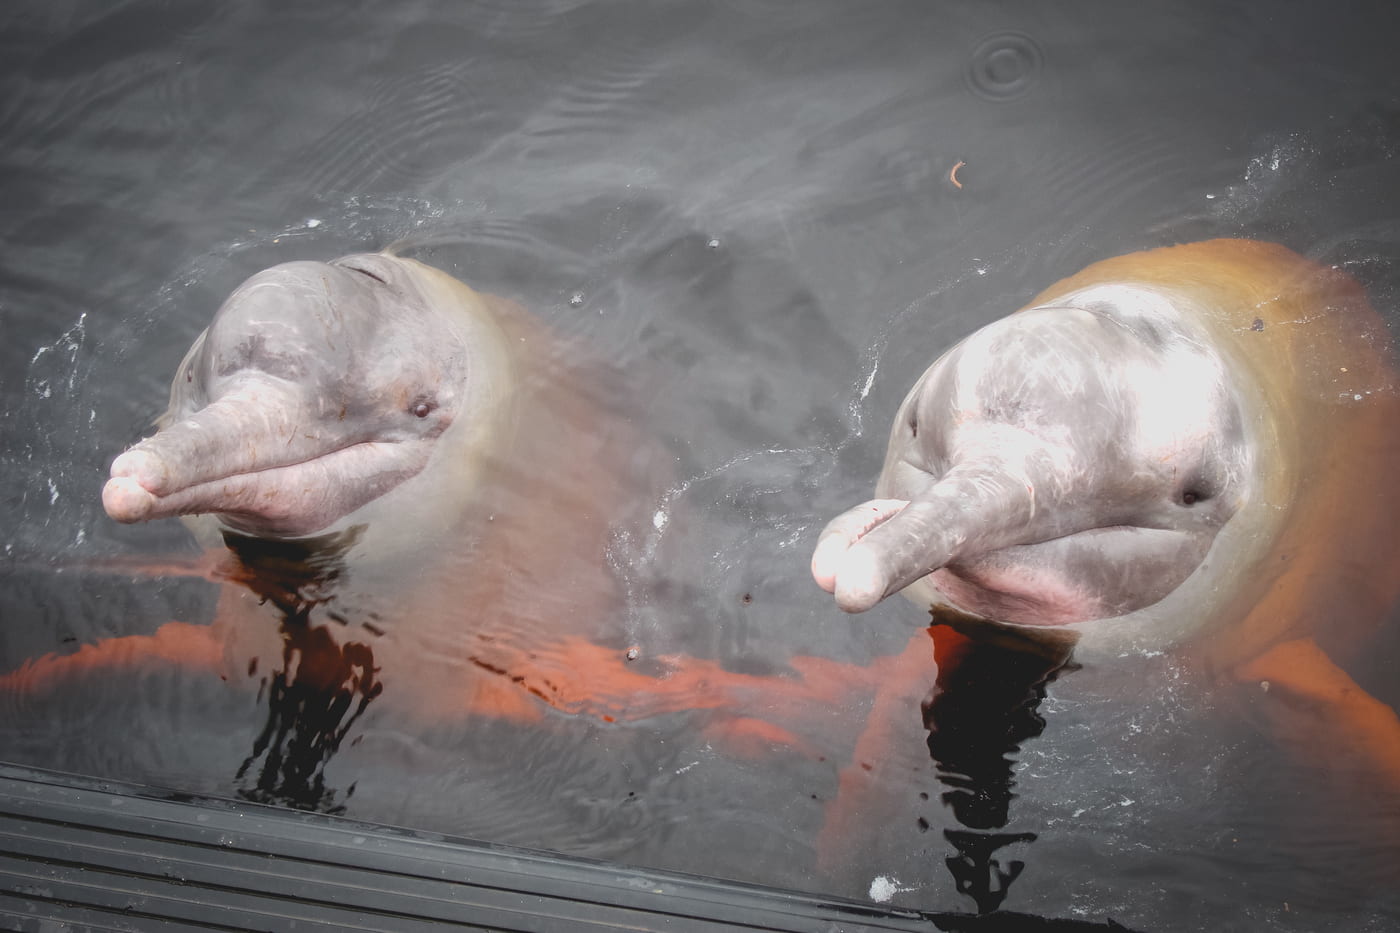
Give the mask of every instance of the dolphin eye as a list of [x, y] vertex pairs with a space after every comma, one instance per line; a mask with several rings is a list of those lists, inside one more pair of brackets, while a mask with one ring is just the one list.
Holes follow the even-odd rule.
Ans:
[[426, 400], [418, 400], [411, 405], [408, 410], [411, 414], [420, 419], [426, 418], [436, 407], [433, 402]]
[[1192, 487], [1182, 491], [1180, 499], [1183, 506], [1191, 506], [1198, 502], [1206, 500], [1210, 498], [1210, 494], [1206, 491], [1202, 489]]

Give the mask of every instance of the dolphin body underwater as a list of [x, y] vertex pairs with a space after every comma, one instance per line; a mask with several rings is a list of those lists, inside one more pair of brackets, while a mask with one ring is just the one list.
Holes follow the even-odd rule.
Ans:
[[[805, 741], [776, 722], [869, 683], [867, 672], [821, 658], [797, 658], [782, 677], [734, 673], [707, 659], [635, 655], [619, 620], [626, 604], [608, 551], [615, 531], [654, 502], [666, 456], [636, 430], [622, 391], [587, 353], [557, 338], [524, 309], [413, 259], [379, 253], [279, 265], [255, 274], [231, 294], [179, 364], [157, 432], [114, 458], [102, 497], [108, 515], [124, 524], [181, 516], [206, 551], [192, 572], [222, 584], [212, 625], [170, 620], [149, 634], [124, 635], [32, 660], [0, 678], [0, 692], [37, 695], [95, 671], [176, 665], [254, 687], [270, 702], [266, 741], [298, 741], [309, 759], [295, 776], [264, 774], [260, 783], [292, 790], [266, 798], [320, 806], [319, 771], [368, 706], [422, 728], [478, 716], [557, 726], [575, 714], [594, 722], [629, 721], [688, 711], [715, 711], [697, 727], [746, 751]], [[281, 762], [294, 756], [260, 741], [258, 753]]]
[[[872, 768], [899, 719], [922, 702], [936, 760], [938, 701], [957, 676], [941, 668], [932, 694], [932, 669], [957, 661], [975, 642], [1013, 644], [1051, 657], [1008, 708], [1032, 708], [1073, 653], [1075, 662], [1108, 663], [1127, 654], [1168, 650], [1218, 681], [1250, 686], [1266, 730], [1286, 736], [1301, 709], [1326, 726], [1308, 736], [1348, 756], [1384, 786], [1400, 787], [1400, 722], [1391, 706], [1367, 694], [1345, 669], [1393, 612], [1400, 593], [1400, 397], [1388, 331], [1354, 280], [1275, 244], [1222, 239], [1132, 253], [1096, 263], [1038, 294], [1026, 308], [977, 331], [939, 357], [913, 385], [895, 416], [875, 498], [837, 515], [821, 532], [810, 563], [814, 579], [848, 613], [863, 613], [897, 591], [931, 614], [933, 625], [910, 641], [907, 682], [885, 685], [855, 756], [866, 765], [842, 773], [843, 812], [833, 812], [828, 832], [857, 824], [882, 781]], [[1011, 767], [1005, 765], [999, 813], [958, 815], [965, 826], [1004, 826]], [[956, 809], [961, 790], [943, 796]], [[1018, 738], [1040, 733], [1039, 720]]]
[[[101, 498], [110, 517], [127, 524], [180, 515], [216, 564], [208, 575], [225, 582], [213, 627], [173, 621], [153, 634], [99, 643], [30, 674], [145, 655], [233, 670], [277, 658], [312, 632], [333, 633], [332, 642], [369, 648], [374, 662], [348, 663], [332, 652], [319, 676], [305, 657], [285, 657], [284, 667], [383, 703], [410, 707], [419, 718], [452, 717], [471, 709], [530, 719], [540, 716], [540, 701], [570, 709], [588, 701], [570, 674], [588, 659], [567, 656], [616, 605], [615, 578], [605, 571], [609, 530], [638, 496], [649, 464], [634, 465], [635, 435], [593, 370], [513, 302], [476, 292], [447, 274], [412, 259], [383, 253], [350, 255], [331, 262], [290, 262], [257, 273], [232, 292], [180, 363], [157, 432], [116, 457]], [[569, 638], [546, 642], [550, 630]]]

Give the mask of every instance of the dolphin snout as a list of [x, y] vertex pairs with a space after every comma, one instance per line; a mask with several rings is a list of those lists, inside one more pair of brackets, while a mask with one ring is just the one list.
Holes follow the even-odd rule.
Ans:
[[111, 479], [128, 478], [144, 490], [157, 495], [165, 493], [170, 483], [170, 470], [164, 460], [141, 445], [137, 445], [116, 457], [112, 463], [110, 473]]
[[153, 511], [157, 501], [155, 496], [139, 484], [135, 479], [125, 476], [117, 476], [109, 480], [105, 485], [102, 492], [103, 507], [111, 518], [122, 523], [136, 523], [147, 519]]
[[169, 467], [162, 458], [138, 444], [115, 458], [111, 466], [109, 481], [104, 485], [102, 496], [104, 508], [111, 518], [122, 523], [136, 523], [150, 518], [155, 510], [159, 497], [168, 491], [171, 482]]

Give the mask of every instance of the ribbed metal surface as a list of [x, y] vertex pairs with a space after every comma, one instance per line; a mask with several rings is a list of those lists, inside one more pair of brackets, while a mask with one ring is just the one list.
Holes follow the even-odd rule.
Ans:
[[304, 931], [308, 930], [397, 931], [472, 929], [503, 931], [825, 931], [927, 931], [938, 929], [931, 918], [913, 913], [670, 874], [636, 871], [594, 862], [385, 829], [330, 817], [218, 800], [161, 797], [135, 788], [0, 765], [0, 926], [11, 929], [129, 930], [150, 933], [173, 930]]

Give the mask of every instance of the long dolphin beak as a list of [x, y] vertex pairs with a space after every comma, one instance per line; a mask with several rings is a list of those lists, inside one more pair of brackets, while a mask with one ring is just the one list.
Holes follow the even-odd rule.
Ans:
[[881, 499], [868, 501], [837, 516], [823, 529], [813, 554], [810, 570], [819, 586], [834, 595], [839, 608], [851, 613], [862, 612], [924, 576], [964, 556], [1028, 541], [1028, 532], [1033, 532], [1036, 507], [1034, 483], [1021, 481], [996, 465], [978, 463], [954, 468], [915, 500]]
[[393, 485], [392, 481], [418, 472], [430, 455], [428, 441], [371, 441], [330, 430], [307, 410], [295, 392], [261, 382], [226, 395], [185, 419], [171, 424], [117, 457], [103, 491], [103, 507], [114, 520], [131, 523], [178, 515], [213, 513], [235, 517], [235, 524], [284, 535], [309, 534], [326, 526], [337, 515], [347, 513]]

